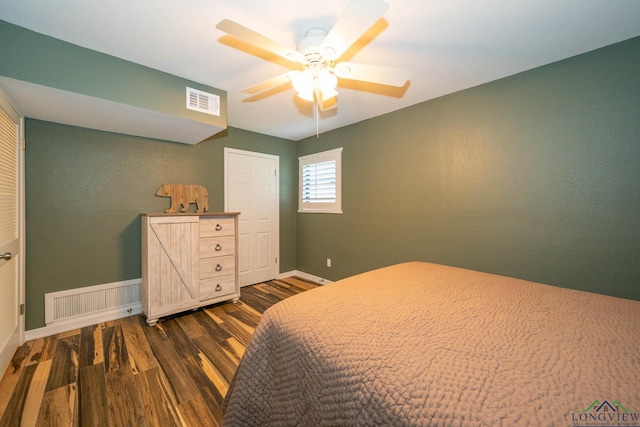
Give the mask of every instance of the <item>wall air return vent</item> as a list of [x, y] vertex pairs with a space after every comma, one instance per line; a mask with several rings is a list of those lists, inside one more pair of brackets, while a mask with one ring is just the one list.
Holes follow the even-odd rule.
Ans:
[[186, 109], [202, 112], [208, 114], [219, 116], [220, 114], [220, 96], [187, 87], [186, 90]]

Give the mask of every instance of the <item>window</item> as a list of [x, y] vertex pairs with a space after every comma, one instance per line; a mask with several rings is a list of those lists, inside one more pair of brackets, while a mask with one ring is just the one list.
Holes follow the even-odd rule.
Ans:
[[299, 158], [299, 212], [334, 213], [342, 213], [341, 204], [341, 160], [342, 148], [332, 150], [305, 156]]

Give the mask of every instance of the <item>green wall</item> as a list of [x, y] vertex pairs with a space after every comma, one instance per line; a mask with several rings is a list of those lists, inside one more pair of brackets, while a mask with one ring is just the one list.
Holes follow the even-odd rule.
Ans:
[[[224, 129], [227, 125], [226, 92], [221, 90], [118, 58], [46, 36], [0, 20], [0, 75], [14, 79], [105, 100], [158, 112], [185, 119], [214, 125]], [[220, 117], [185, 109], [186, 86], [220, 96], [221, 106]]]
[[[428, 102], [298, 142], [298, 156], [343, 146], [343, 214], [298, 214], [297, 243], [297, 269], [333, 280], [397, 262], [416, 260], [436, 262], [640, 300], [640, 37], [618, 44]], [[325, 267], [326, 258], [332, 258], [332, 268]]]
[[[211, 210], [223, 210], [223, 147], [230, 147], [280, 156], [280, 271], [298, 270], [335, 280], [373, 268], [409, 260], [424, 260], [524, 278], [551, 284], [640, 299], [640, 56], [639, 38], [421, 104], [296, 143], [232, 128], [211, 140], [192, 146], [98, 131], [28, 119], [26, 125], [27, 278], [26, 283], [26, 330], [44, 326], [43, 293], [140, 277], [140, 213], [165, 210], [169, 200], [153, 196], [159, 184], [171, 182], [198, 182], [209, 189]], [[343, 146], [343, 215], [297, 214], [297, 156]], [[326, 258], [332, 258], [333, 268], [325, 267]]]
[[231, 128], [224, 135], [194, 146], [135, 137], [28, 119], [26, 123], [26, 228], [27, 232], [26, 291], [26, 330], [44, 326], [44, 293], [141, 277], [140, 236], [140, 212], [160, 212], [169, 207], [169, 199], [153, 196], [162, 183], [196, 183], [207, 187], [210, 197], [210, 211], [224, 210], [223, 188], [224, 146], [275, 155], [280, 157], [280, 272], [296, 269], [295, 232], [297, 206], [295, 201], [297, 165], [295, 142]]

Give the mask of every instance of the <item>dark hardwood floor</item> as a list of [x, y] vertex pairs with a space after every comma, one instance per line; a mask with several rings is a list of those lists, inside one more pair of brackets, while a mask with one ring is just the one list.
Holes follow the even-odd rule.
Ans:
[[219, 304], [185, 314], [164, 318], [154, 327], [147, 326], [143, 316], [139, 315], [107, 322], [28, 342], [18, 349], [0, 384], [0, 426], [219, 426], [222, 419], [221, 404], [243, 353], [262, 313], [273, 304], [318, 285], [298, 278], [286, 278], [242, 288], [240, 302]]

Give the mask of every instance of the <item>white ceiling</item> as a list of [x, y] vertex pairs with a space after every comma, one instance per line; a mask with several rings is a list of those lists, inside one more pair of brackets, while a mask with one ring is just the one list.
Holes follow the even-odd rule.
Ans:
[[387, 0], [391, 6], [384, 17], [364, 39], [375, 36], [369, 43], [348, 52], [350, 61], [407, 68], [411, 71], [410, 83], [401, 90], [370, 86], [357, 90], [351, 85], [339, 84], [338, 110], [321, 113], [317, 121], [311, 104], [298, 99], [291, 88], [252, 100], [240, 90], [288, 71], [286, 67], [231, 46], [231, 40], [214, 26], [224, 18], [231, 19], [284, 45], [294, 47], [308, 29], [316, 26], [330, 30], [350, 0], [114, 0], [97, 2], [84, 0], [0, 0], [0, 19], [66, 41], [227, 91], [229, 126], [294, 140], [300, 139], [357, 122], [444, 95], [553, 62], [640, 35], [640, 0]]

